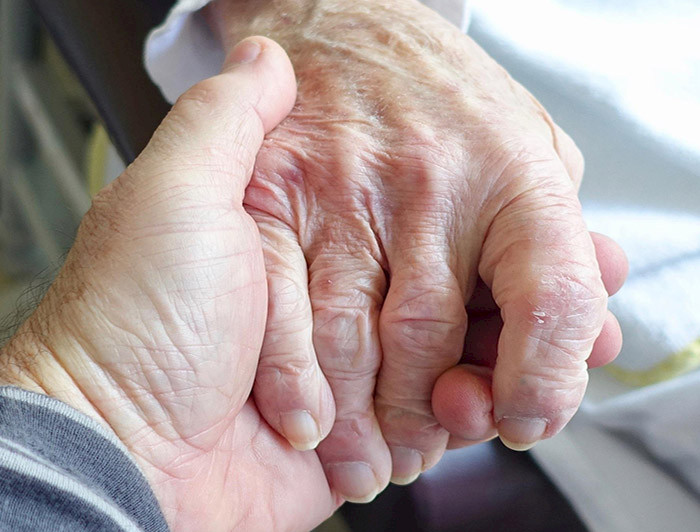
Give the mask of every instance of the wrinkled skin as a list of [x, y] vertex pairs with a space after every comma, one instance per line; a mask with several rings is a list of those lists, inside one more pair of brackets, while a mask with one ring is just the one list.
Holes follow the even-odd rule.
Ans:
[[[264, 418], [300, 450], [317, 447], [331, 486], [350, 501], [369, 501], [390, 480], [406, 483], [439, 460], [453, 431], [453, 446], [476, 442], [498, 435], [512, 447], [523, 448], [557, 433], [576, 411], [587, 384], [587, 362], [597, 337], [602, 335], [590, 364], [605, 363], [616, 355], [620, 340], [619, 327], [606, 308], [607, 296], [591, 238], [583, 222], [576, 194], [583, 170], [582, 157], [569, 137], [554, 123], [538, 102], [466, 36], [415, 0], [304, 1], [262, 1], [218, 0], [207, 14], [226, 48], [247, 34], [262, 33], [279, 41], [290, 55], [298, 76], [298, 101], [290, 116], [264, 141], [244, 205], [258, 224], [263, 240], [270, 298], [267, 330], [254, 392]], [[465, 342], [468, 304], [478, 307], [474, 318], [495, 325]], [[486, 371], [464, 366], [440, 376], [462, 360], [486, 367]], [[486, 303], [470, 302], [478, 284]], [[468, 357], [473, 351], [487, 351], [486, 358]]]
[[172, 530], [188, 532], [309, 530], [332, 512], [340, 501], [330, 490], [317, 454], [296, 451], [262, 420], [254, 401], [249, 398], [264, 332], [267, 299], [263, 257], [257, 228], [242, 206], [243, 193], [265, 132], [270, 131], [291, 108], [295, 95], [294, 75], [284, 52], [271, 41], [257, 38], [264, 48], [257, 62], [233, 66], [245, 53], [245, 48], [231, 55], [230, 67], [224, 74], [198, 84], [180, 99], [143, 153], [115, 182], [99, 194], [83, 221], [63, 270], [34, 314], [3, 349], [0, 358], [0, 381], [55, 396], [105, 424], [128, 447], [152, 486]]

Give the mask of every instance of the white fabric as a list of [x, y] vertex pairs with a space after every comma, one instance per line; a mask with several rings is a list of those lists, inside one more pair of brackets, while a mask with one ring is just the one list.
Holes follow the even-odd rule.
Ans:
[[[625, 345], [616, 366], [629, 370], [648, 370], [700, 336], [700, 137], [696, 126], [700, 118], [700, 3], [688, 1], [664, 2], [616, 0], [474, 0], [470, 33], [545, 105], [558, 123], [572, 136], [586, 156], [587, 168], [581, 195], [590, 229], [611, 235], [627, 250], [631, 265], [629, 282], [610, 302], [625, 332]], [[562, 434], [533, 448], [533, 455], [570, 499], [593, 532], [648, 532], [700, 530], [700, 371], [667, 382], [634, 390], [615, 381], [603, 370], [592, 371], [589, 392], [581, 410]]]
[[[588, 400], [574, 419], [560, 435], [537, 445], [532, 451], [536, 459], [572, 502], [592, 532], [658, 532], [663, 530], [698, 531], [700, 520], [700, 454], [699, 450], [700, 434], [700, 371], [682, 377], [657, 385], [624, 393], [600, 402]], [[606, 376], [597, 373], [599, 387]]]
[[186, 90], [197, 82], [217, 74], [220, 70], [225, 58], [223, 49], [198, 11], [212, 0], [180, 0], [169, 13], [165, 21], [150, 33], [145, 44], [144, 62], [147, 71], [168, 101], [172, 103]]
[[[610, 307], [624, 326], [625, 336], [625, 350], [615, 362], [616, 366], [633, 371], [651, 370], [668, 357], [682, 350], [700, 337], [700, 215], [700, 204], [697, 213], [676, 213], [629, 207], [588, 208], [587, 215], [590, 229], [607, 234], [622, 244], [629, 258], [630, 274], [622, 291], [610, 301]], [[684, 188], [679, 188], [677, 194], [688, 194]]]
[[664, 530], [689, 532], [697, 530], [700, 517], [697, 498], [673, 477], [651, 461], [644, 451], [615, 438], [595, 424], [581, 420], [578, 415], [563, 432], [553, 439], [542, 442], [534, 448], [534, 456], [543, 468], [553, 479], [577, 510], [591, 532], [659, 532]]
[[[470, 33], [545, 105], [557, 122], [574, 138], [586, 156], [587, 172], [581, 194], [590, 228], [614, 236], [628, 252], [631, 263], [630, 281], [611, 302], [627, 338], [618, 366], [628, 370], [648, 370], [700, 336], [700, 133], [700, 3], [694, 0], [526, 0], [470, 0], [473, 16]], [[700, 371], [643, 389], [630, 389], [596, 369], [581, 411], [562, 434], [535, 447], [534, 456], [568, 496], [593, 532], [655, 532], [663, 530], [700, 530]], [[181, 0], [163, 25], [150, 35], [146, 49], [146, 66], [171, 102], [195, 81], [217, 72], [223, 56], [202, 20], [188, 14], [207, 3], [203, 0]], [[433, 7], [457, 25], [467, 25], [461, 0], [432, 0]]]

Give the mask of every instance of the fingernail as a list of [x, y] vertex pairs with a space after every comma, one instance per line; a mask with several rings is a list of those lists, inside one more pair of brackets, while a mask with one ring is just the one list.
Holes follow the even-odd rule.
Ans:
[[378, 492], [377, 479], [372, 469], [367, 463], [361, 462], [341, 462], [327, 465], [327, 472], [331, 486], [334, 489], [348, 502], [359, 503], [365, 503], [369, 502], [375, 498]]
[[231, 55], [231, 61], [238, 64], [250, 63], [257, 59], [262, 50], [260, 43], [253, 39], [245, 39], [236, 45]]
[[423, 470], [423, 456], [418, 450], [400, 446], [390, 446], [393, 468], [391, 482], [400, 485], [406, 485], [411, 483], [416, 480]]
[[504, 445], [513, 450], [520, 451], [524, 451], [534, 447], [535, 444], [540, 441], [547, 427], [547, 422], [543, 419], [533, 418], [503, 417], [498, 425], [499, 436]]
[[318, 424], [311, 414], [307, 411], [303, 410], [299, 410], [281, 414], [280, 419], [282, 430], [285, 436], [289, 442], [295, 449], [303, 451], [316, 448], [320, 440], [320, 432]]

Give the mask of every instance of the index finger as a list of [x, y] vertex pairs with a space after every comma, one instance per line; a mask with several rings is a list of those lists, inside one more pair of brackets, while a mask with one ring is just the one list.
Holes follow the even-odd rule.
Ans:
[[498, 353], [493, 378], [494, 418], [501, 438], [507, 446], [519, 450], [530, 448], [538, 441], [556, 434], [571, 418], [581, 402], [588, 378], [586, 361], [601, 330], [606, 314], [607, 297], [592, 241], [583, 221], [579, 202], [560, 162], [554, 160], [527, 166], [518, 165], [517, 170], [524, 175], [512, 177], [529, 185], [515, 195], [496, 216], [484, 244], [480, 270], [481, 277], [491, 287], [494, 299], [500, 309], [504, 324], [499, 340]]

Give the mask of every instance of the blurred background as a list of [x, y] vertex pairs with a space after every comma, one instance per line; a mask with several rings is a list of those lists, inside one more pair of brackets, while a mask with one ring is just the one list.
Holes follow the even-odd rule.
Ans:
[[[124, 166], [110, 142], [93, 104], [39, 19], [32, 5], [25, 1], [1, 0], [0, 5], [0, 316], [12, 316], [22, 296], [34, 299], [57, 268], [73, 240], [79, 221], [90, 205], [90, 197], [108, 181], [120, 173]], [[36, 287], [35, 292], [27, 291], [32, 282]]]
[[[614, 237], [627, 250], [632, 267], [627, 285], [610, 303], [625, 332], [625, 347], [615, 366], [591, 372], [589, 392], [581, 412], [560, 436], [538, 445], [531, 453], [514, 453], [493, 442], [453, 453], [409, 487], [392, 486], [371, 505], [344, 505], [342, 513], [320, 529], [326, 531], [530, 532], [655, 532], [669, 528], [690, 532], [699, 528], [700, 514], [700, 270], [700, 36], [700, 3], [696, 1], [610, 0], [474, 0], [470, 35], [539, 99], [585, 153], [587, 168], [581, 195], [589, 227]], [[3, 338], [38, 299], [60, 265], [93, 194], [117, 175], [145, 144], [168, 107], [141, 67], [143, 42], [149, 30], [161, 22], [172, 0], [0, 0], [0, 319]]]
[[[148, 30], [160, 20], [168, 6], [146, 13], [140, 0], [97, 3], [87, 13], [81, 0], [44, 1], [0, 0], [0, 301], [1, 339], [5, 340], [38, 301], [58, 269], [72, 243], [80, 220], [89, 207], [92, 195], [123, 171], [122, 153], [128, 160], [137, 153], [168, 108], [137, 62], [134, 69], [122, 65], [140, 58], [140, 47]], [[319, 527], [318, 532], [445, 530], [462, 530], [466, 518], [474, 531], [520, 530], [527, 531], [584, 530], [568, 503], [528, 456], [512, 452], [500, 446], [481, 446], [453, 456], [411, 488], [391, 486], [373, 505], [345, 505], [342, 515], [337, 515]], [[133, 35], [129, 43], [120, 39], [119, 32], [108, 27], [95, 33], [93, 26], [101, 20], [121, 20]], [[427, 498], [434, 501], [427, 508], [431, 526], [418, 514], [419, 500]], [[126, 73], [117, 87], [110, 69]], [[524, 517], [536, 506], [540, 509], [526, 524]], [[105, 50], [103, 41], [120, 43]], [[507, 514], [499, 511], [504, 503], [510, 508]], [[479, 487], [465, 488], [465, 479]], [[101, 40], [89, 45], [97, 33]], [[467, 502], [462, 496], [474, 492]], [[114, 36], [100, 34], [115, 31]]]

